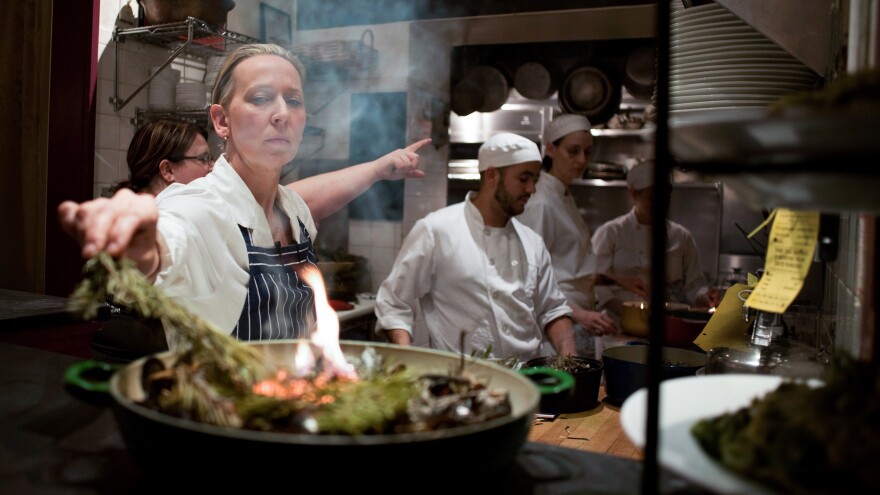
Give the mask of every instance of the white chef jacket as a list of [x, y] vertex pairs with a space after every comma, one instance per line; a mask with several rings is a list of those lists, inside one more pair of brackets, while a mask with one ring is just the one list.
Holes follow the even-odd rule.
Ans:
[[[415, 315], [419, 306], [424, 317], [429, 347], [461, 353], [460, 337], [462, 330], [470, 330], [465, 341], [465, 354], [482, 353], [491, 345], [492, 351], [489, 357], [504, 358], [514, 356], [521, 360], [537, 357], [545, 337], [543, 330], [553, 320], [572, 313], [557, 285], [548, 253], [538, 234], [514, 219], [503, 229], [492, 230], [484, 225], [482, 215], [471, 200], [472, 192], [464, 202], [435, 211], [417, 222], [405, 240], [389, 276], [382, 284], [376, 298], [377, 329], [402, 329], [412, 334]], [[490, 253], [503, 251], [505, 243], [512, 247], [510, 259], [495, 259]], [[511, 280], [510, 273], [520, 273], [521, 277]], [[517, 252], [523, 253], [525, 259], [518, 259]]]
[[[651, 226], [639, 224], [634, 209], [628, 213], [618, 217], [600, 226], [593, 235], [592, 242], [597, 259], [597, 270], [601, 273], [607, 273], [625, 276], [641, 276], [648, 284], [650, 280], [651, 252]], [[666, 284], [668, 301], [694, 304], [698, 296], [708, 290], [706, 279], [702, 271], [694, 238], [686, 228], [667, 219]], [[595, 290], [598, 304], [601, 308], [613, 298], [623, 301], [644, 299], [615, 285], [610, 286], [597, 286]]]
[[[186, 185], [175, 183], [163, 190], [156, 199], [159, 208], [158, 235], [161, 252], [161, 265], [155, 284], [173, 299], [195, 313], [231, 333], [240, 317], [246, 296], [249, 277], [247, 249], [238, 224], [252, 231], [254, 246], [271, 247], [274, 243], [271, 231], [262, 208], [244, 182], [222, 155], [216, 162], [211, 173]], [[279, 204], [295, 226], [297, 218], [302, 221], [312, 239], [318, 234], [309, 209], [301, 197], [289, 189], [279, 185], [278, 194]], [[298, 226], [291, 231], [298, 242], [300, 234]]]
[[590, 233], [568, 188], [552, 174], [542, 171], [534, 193], [526, 204], [525, 210], [517, 219], [537, 232], [543, 239], [551, 257], [554, 272], [560, 288], [568, 301], [585, 309], [593, 309], [592, 290], [590, 277], [595, 271], [595, 258], [592, 252]]

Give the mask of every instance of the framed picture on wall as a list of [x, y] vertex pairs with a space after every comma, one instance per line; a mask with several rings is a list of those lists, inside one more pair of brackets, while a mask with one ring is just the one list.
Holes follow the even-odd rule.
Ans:
[[261, 2], [260, 5], [260, 38], [263, 43], [274, 43], [287, 48], [291, 47], [291, 19], [290, 14], [281, 10]]

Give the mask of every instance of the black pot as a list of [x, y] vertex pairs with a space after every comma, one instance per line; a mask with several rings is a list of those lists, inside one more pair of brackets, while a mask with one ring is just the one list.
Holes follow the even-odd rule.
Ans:
[[[560, 414], [586, 411], [595, 407], [598, 403], [598, 395], [602, 375], [603, 365], [601, 361], [582, 357], [572, 357], [575, 361], [588, 364], [591, 368], [572, 372], [568, 372], [575, 378], [575, 385], [571, 392], [556, 394], [542, 394], [539, 408], [542, 413], [551, 414]], [[556, 357], [540, 357], [529, 360], [525, 364], [525, 368], [547, 367]]]
[[[646, 374], [649, 349], [647, 345], [627, 345], [607, 348], [603, 352], [603, 359], [605, 379], [606, 401], [614, 405], [620, 405], [632, 393], [645, 386], [647, 381]], [[661, 369], [661, 380], [679, 377], [695, 375], [697, 370], [706, 365], [706, 355], [698, 352], [669, 347], [662, 348], [663, 362]]]
[[[332, 486], [349, 491], [374, 484], [386, 491], [409, 493], [413, 482], [446, 473], [477, 475], [485, 469], [491, 471], [507, 469], [526, 440], [539, 402], [539, 392], [529, 379], [521, 374], [488, 361], [467, 358], [467, 370], [495, 387], [508, 391], [512, 408], [511, 415], [476, 424], [425, 432], [372, 435], [313, 435], [226, 428], [176, 417], [143, 406], [142, 369], [147, 357], [120, 367], [101, 390], [89, 387], [96, 392], [109, 392], [114, 404], [113, 411], [128, 449], [148, 480], [194, 480], [202, 485], [213, 480], [231, 486], [289, 482], [292, 468], [316, 480], [335, 475]], [[359, 357], [369, 346], [391, 362], [403, 364], [416, 373], [447, 373], [461, 364], [461, 355], [436, 350], [379, 343], [341, 341], [341, 347], [346, 356]], [[264, 353], [271, 362], [286, 362], [294, 354], [297, 340], [249, 343]], [[175, 358], [172, 352], [152, 355], [168, 364]], [[70, 371], [67, 379], [84, 388], [79, 380], [73, 380], [82, 370]], [[393, 459], [395, 474], [391, 476], [387, 473], [389, 459]], [[339, 478], [340, 466], [344, 467], [345, 477]]]

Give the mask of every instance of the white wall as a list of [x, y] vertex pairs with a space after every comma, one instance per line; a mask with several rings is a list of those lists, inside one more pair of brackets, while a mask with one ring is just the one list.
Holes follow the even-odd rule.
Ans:
[[[126, 151], [134, 132], [135, 108], [146, 108], [148, 87], [117, 113], [110, 100], [114, 91], [116, 64], [120, 64], [119, 94], [124, 98], [131, 94], [148, 76], [150, 67], [161, 64], [171, 52], [166, 49], [129, 40], [119, 44], [120, 52], [117, 62], [116, 45], [112, 40], [112, 34], [121, 10], [130, 3], [126, 0], [102, 0], [100, 17], [94, 196], [105, 194], [115, 183], [127, 179]], [[379, 53], [377, 65], [373, 71], [342, 82], [322, 81], [307, 82], [306, 93], [308, 110], [318, 112], [310, 117], [309, 124], [326, 129], [325, 142], [322, 151], [308, 158], [346, 161], [349, 156], [349, 127], [351, 120], [351, 93], [407, 91], [410, 85], [410, 65], [399, 61], [410, 61], [410, 23], [390, 23], [371, 27], [374, 47]], [[389, 272], [403, 236], [400, 222], [350, 221], [349, 250], [370, 260], [372, 289], [376, 289]], [[419, 218], [427, 212], [445, 205], [445, 156], [432, 149], [423, 151], [422, 167], [429, 171], [429, 177], [406, 185], [406, 218], [414, 218], [410, 211], [418, 211]], [[364, 34], [364, 26], [297, 32], [295, 24], [295, 0], [262, 0], [268, 4], [290, 13], [293, 45], [339, 41], [358, 41]], [[236, 6], [229, 14], [227, 24], [229, 30], [256, 38], [260, 35], [260, 0], [236, 0]], [[420, 85], [427, 88], [425, 81], [440, 81], [440, 85], [448, 84], [448, 61], [437, 64], [422, 64]], [[204, 64], [180, 58], [171, 67], [181, 70], [184, 81], [197, 81], [203, 78]], [[421, 90], [420, 96], [408, 102], [409, 107], [431, 105], [424, 95], [448, 92], [445, 87], [441, 90]], [[421, 133], [406, 136], [407, 143], [419, 138]], [[133, 14], [137, 17], [137, 3], [132, 0]], [[411, 125], [421, 125], [413, 116]]]

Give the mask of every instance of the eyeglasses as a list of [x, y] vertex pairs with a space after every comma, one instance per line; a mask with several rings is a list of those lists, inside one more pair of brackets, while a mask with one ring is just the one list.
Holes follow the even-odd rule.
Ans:
[[168, 160], [175, 162], [178, 162], [189, 159], [198, 161], [203, 165], [210, 165], [213, 161], [209, 153], [205, 153], [195, 156], [174, 156], [168, 157]]

